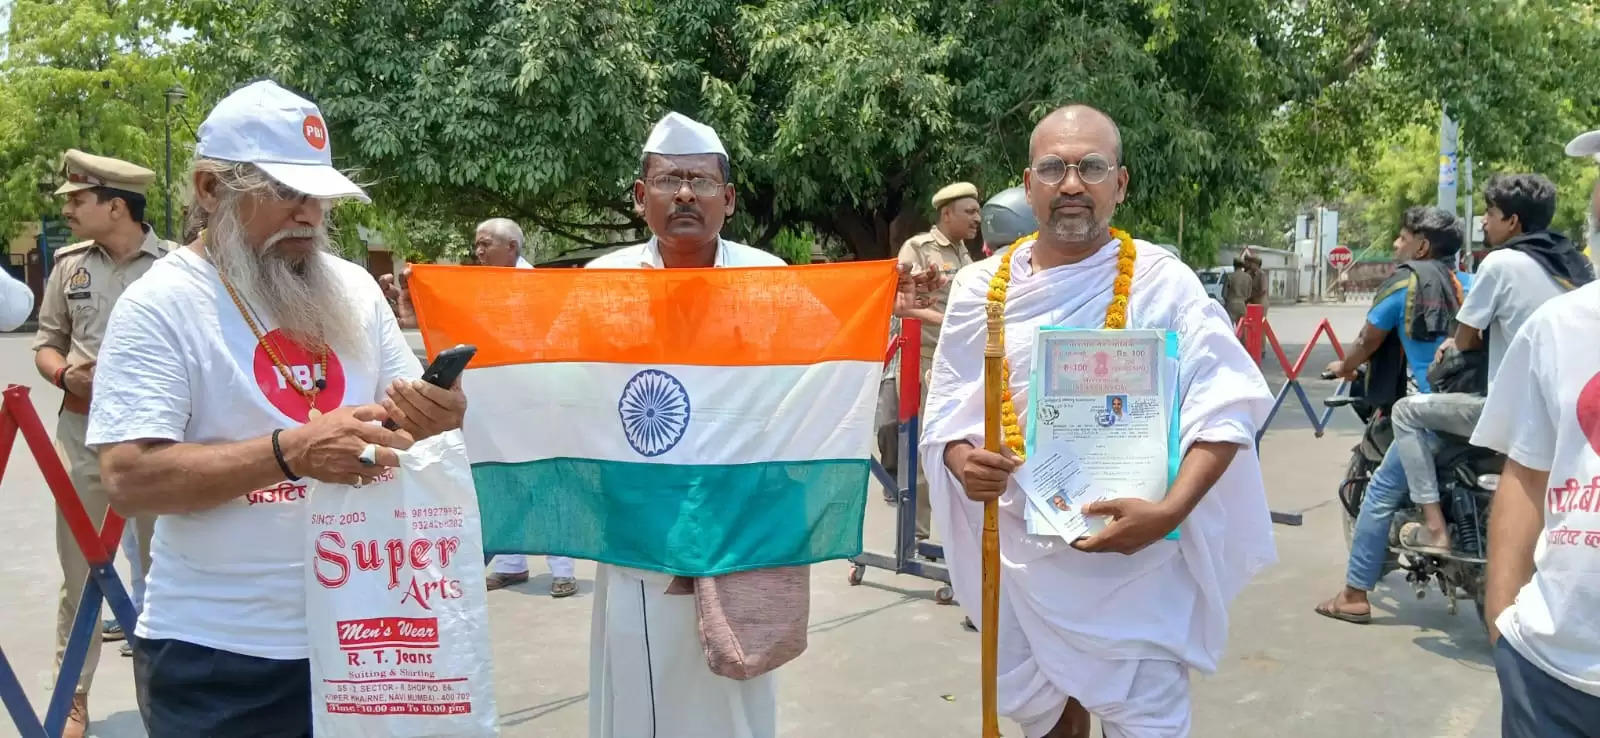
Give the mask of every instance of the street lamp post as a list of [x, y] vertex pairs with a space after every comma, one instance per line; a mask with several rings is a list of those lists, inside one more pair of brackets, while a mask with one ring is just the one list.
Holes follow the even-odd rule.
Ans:
[[166, 102], [165, 129], [165, 177], [163, 187], [163, 191], [165, 203], [165, 238], [169, 241], [173, 239], [171, 187], [171, 127], [170, 122], [172, 106], [187, 98], [187, 93], [180, 85], [175, 84], [163, 93]]

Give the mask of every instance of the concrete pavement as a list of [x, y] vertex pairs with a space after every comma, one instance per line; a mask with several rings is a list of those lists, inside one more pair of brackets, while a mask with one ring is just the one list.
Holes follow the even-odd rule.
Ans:
[[[1277, 527], [1280, 562], [1253, 581], [1234, 605], [1230, 646], [1218, 674], [1194, 679], [1194, 735], [1222, 737], [1401, 735], [1485, 738], [1498, 734], [1498, 696], [1486, 641], [1468, 606], [1450, 617], [1436, 594], [1418, 603], [1400, 576], [1389, 577], [1374, 598], [1375, 624], [1361, 627], [1317, 617], [1311, 608], [1342, 585], [1345, 550], [1334, 492], [1360, 428], [1347, 412], [1321, 440], [1313, 436], [1291, 396], [1261, 448], [1272, 507], [1306, 514], [1303, 528]], [[974, 736], [978, 734], [978, 636], [960, 630], [961, 610], [932, 602], [933, 583], [870, 569], [859, 588], [846, 584], [846, 562], [814, 566], [810, 649], [780, 673], [780, 734], [789, 738], [852, 736]], [[560, 600], [547, 597], [549, 576], [536, 556], [532, 582], [489, 594], [498, 701], [505, 736], [580, 738], [585, 735], [589, 622], [594, 567], [579, 563], [581, 596]], [[0, 645], [40, 711], [47, 697], [59, 570], [55, 561], [51, 501], [33, 461], [19, 443], [0, 483], [0, 538], [8, 553], [0, 561]], [[92, 735], [114, 738], [143, 736], [134, 703], [129, 660], [104, 646], [91, 703]], [[1317, 321], [1327, 315], [1343, 341], [1353, 340], [1364, 312], [1358, 307], [1274, 307], [1268, 315], [1293, 360]], [[49, 426], [60, 394], [34, 373], [26, 335], [0, 335], [0, 376], [30, 385]], [[889, 551], [894, 511], [876, 493], [868, 494], [868, 549]], [[1315, 403], [1333, 390], [1333, 383], [1311, 379], [1307, 389]], [[1307, 365], [1316, 369], [1333, 357], [1324, 341]], [[8, 721], [0, 718], [0, 736], [13, 734]], [[1004, 725], [1007, 736], [1021, 735], [1015, 725]]]

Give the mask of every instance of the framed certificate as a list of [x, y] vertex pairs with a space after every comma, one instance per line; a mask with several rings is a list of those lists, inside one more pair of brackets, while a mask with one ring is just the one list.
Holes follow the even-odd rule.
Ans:
[[1044, 327], [1036, 330], [1025, 431], [1027, 459], [1016, 479], [1030, 500], [1024, 511], [1030, 534], [1059, 535], [1068, 541], [1100, 531], [1106, 521], [1078, 513], [1082, 506], [1101, 499], [1136, 498], [1155, 502], [1164, 498], [1176, 474], [1178, 462], [1177, 334], [1151, 330], [1097, 330]]

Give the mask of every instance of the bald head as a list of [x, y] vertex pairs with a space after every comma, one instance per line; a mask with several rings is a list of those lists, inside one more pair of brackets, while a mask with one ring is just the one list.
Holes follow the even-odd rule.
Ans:
[[1091, 106], [1080, 104], [1073, 104], [1056, 109], [1039, 121], [1031, 135], [1029, 152], [1030, 162], [1038, 157], [1041, 142], [1048, 139], [1073, 138], [1085, 138], [1105, 144], [1102, 151], [1113, 158], [1116, 165], [1122, 165], [1122, 146], [1119, 127], [1109, 115]]
[[1051, 112], [1036, 125], [1030, 140], [1029, 168], [1024, 172], [1024, 188], [1041, 229], [1036, 251], [1046, 262], [1067, 263], [1083, 258], [1110, 242], [1110, 222], [1118, 205], [1125, 200], [1130, 174], [1122, 164], [1121, 136], [1116, 123], [1104, 113], [1087, 105], [1070, 105]]

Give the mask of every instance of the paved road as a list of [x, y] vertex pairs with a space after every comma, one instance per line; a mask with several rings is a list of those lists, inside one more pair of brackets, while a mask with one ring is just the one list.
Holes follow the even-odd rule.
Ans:
[[[1195, 736], [1334, 738], [1353, 734], [1489, 738], [1497, 734], [1498, 696], [1484, 635], [1467, 608], [1451, 617], [1436, 594], [1419, 603], [1401, 579], [1392, 576], [1375, 596], [1375, 624], [1359, 627], [1317, 617], [1310, 608], [1341, 586], [1345, 551], [1333, 491], [1358, 432], [1352, 417], [1338, 417], [1326, 437], [1316, 439], [1291, 397], [1262, 445], [1270, 500], [1276, 509], [1305, 513], [1305, 526], [1277, 528], [1281, 562], [1254, 581], [1233, 608], [1232, 641], [1219, 673], [1195, 681]], [[789, 738], [969, 736], [978, 735], [978, 639], [959, 628], [959, 611], [933, 603], [931, 582], [871, 570], [860, 588], [846, 585], [844, 563], [814, 567], [810, 650], [780, 673], [781, 734]], [[506, 736], [565, 738], [585, 735], [588, 625], [592, 598], [592, 567], [580, 565], [581, 596], [560, 601], [547, 598], [548, 574], [536, 559], [533, 582], [489, 595], [499, 707]], [[58, 571], [54, 556], [51, 503], [32, 460], [19, 448], [13, 452], [0, 491], [6, 513], [0, 516], [0, 643], [37, 707], [47, 698]], [[93, 734], [109, 738], [142, 736], [133, 700], [129, 661], [105, 646], [91, 704]], [[1327, 316], [1342, 340], [1352, 340], [1363, 315], [1359, 308], [1273, 308], [1270, 318], [1292, 361], [1318, 321]], [[31, 385], [39, 408], [53, 408], [60, 395], [34, 374], [25, 336], [0, 336], [0, 377]], [[894, 513], [873, 494], [868, 512], [868, 547], [888, 551]], [[1332, 383], [1312, 380], [1307, 388], [1315, 403], [1333, 390]], [[1323, 341], [1307, 365], [1319, 368], [1333, 356]], [[0, 717], [0, 737], [12, 733]], [[1269, 371], [1276, 388], [1282, 372]]]

